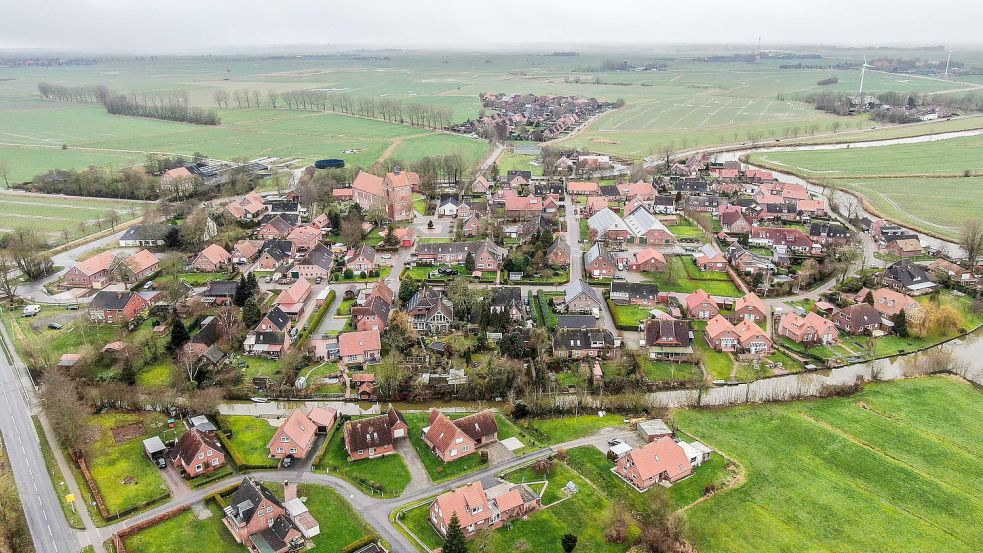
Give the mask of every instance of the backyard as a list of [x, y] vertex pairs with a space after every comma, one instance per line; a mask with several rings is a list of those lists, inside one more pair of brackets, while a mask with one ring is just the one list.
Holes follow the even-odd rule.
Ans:
[[339, 429], [331, 437], [317, 468], [321, 470], [326, 469], [328, 473], [342, 478], [354, 484], [367, 493], [392, 497], [399, 496], [410, 482], [410, 474], [402, 457], [398, 454], [350, 462], [344, 446], [343, 432]]
[[[412, 444], [433, 482], [440, 482], [470, 473], [486, 465], [481, 459], [480, 450], [461, 458], [445, 463], [431, 451], [422, 438], [422, 428], [429, 426], [428, 413], [413, 413], [405, 415], [409, 428], [409, 437]], [[449, 418], [456, 419], [467, 415], [467, 413], [448, 413]]]
[[679, 410], [674, 415], [679, 428], [738, 461], [743, 467], [747, 478], [739, 487], [717, 495], [688, 510], [689, 524], [699, 551], [803, 551], [818, 548], [848, 552], [901, 550], [974, 551], [983, 540], [983, 527], [975, 523], [983, 517], [983, 500], [978, 492], [978, 478], [983, 472], [983, 440], [978, 430], [983, 413], [980, 391], [967, 383], [943, 376], [871, 384], [854, 396], [777, 404], [742, 406], [719, 410]]
[[692, 258], [687, 256], [671, 256], [672, 270], [655, 273], [645, 273], [648, 282], [656, 283], [661, 291], [667, 291], [689, 293], [701, 289], [713, 296], [738, 297], [742, 295], [726, 272], [708, 271], [700, 271], [696, 266]]
[[233, 460], [242, 469], [249, 467], [277, 467], [277, 461], [269, 457], [269, 450], [267, 446], [276, 429], [264, 418], [249, 416], [218, 415], [217, 420], [220, 430], [218, 434]]

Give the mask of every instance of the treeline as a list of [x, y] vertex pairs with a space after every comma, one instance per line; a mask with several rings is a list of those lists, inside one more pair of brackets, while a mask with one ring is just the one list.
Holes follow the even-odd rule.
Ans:
[[175, 96], [164, 98], [160, 101], [148, 102], [131, 95], [118, 94], [107, 97], [103, 103], [109, 114], [151, 118], [172, 121], [202, 125], [218, 125], [220, 120], [215, 110], [207, 110], [189, 105], [186, 98]]
[[101, 103], [109, 114], [142, 117], [204, 125], [218, 125], [221, 121], [215, 111], [190, 106], [190, 94], [186, 90], [166, 92], [151, 92], [120, 94], [115, 94], [103, 85], [70, 87], [42, 82], [37, 86], [43, 99], [54, 101], [82, 103]]
[[216, 90], [212, 97], [218, 108], [261, 108], [315, 111], [328, 111], [353, 115], [395, 123], [434, 129], [449, 127], [453, 119], [452, 109], [416, 102], [405, 102], [392, 98], [356, 98], [347, 94], [337, 94], [319, 90], [305, 90], [282, 92], [271, 90], [264, 94], [258, 90], [240, 89], [231, 91], [225, 90]]
[[[880, 102], [893, 108], [902, 108], [913, 109], [926, 106], [938, 106], [955, 111], [974, 112], [983, 111], [983, 95], [970, 93], [958, 96], [937, 94], [926, 94], [915, 92], [908, 92], [886, 91], [872, 96]], [[847, 115], [850, 109], [852, 93], [832, 91], [821, 91], [803, 97], [802, 100], [813, 105], [817, 109], [839, 115]], [[918, 119], [911, 114], [905, 114], [899, 109], [878, 109], [871, 112], [875, 120], [900, 123], [912, 121]]]
[[158, 189], [159, 179], [149, 175], [141, 168], [126, 168], [118, 171], [100, 168], [89, 168], [81, 171], [69, 170], [52, 170], [34, 177], [31, 182], [15, 185], [15, 187], [33, 192], [91, 197], [146, 200], [154, 200], [158, 198]]
[[835, 84], [839, 82], [838, 76], [837, 78], [836, 76], [824, 79], [817, 81], [817, 85], [821, 86], [825, 86]]
[[46, 82], [41, 82], [37, 85], [43, 100], [79, 103], [102, 103], [109, 94], [108, 90], [104, 85], [88, 86], [67, 86], [51, 84]]

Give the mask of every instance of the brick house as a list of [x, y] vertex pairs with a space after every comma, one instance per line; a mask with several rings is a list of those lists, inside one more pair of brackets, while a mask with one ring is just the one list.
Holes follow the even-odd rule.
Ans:
[[138, 293], [130, 291], [109, 291], [101, 290], [95, 295], [88, 305], [87, 311], [90, 320], [112, 324], [130, 321], [150, 307], [148, 301]]
[[286, 239], [299, 222], [299, 217], [288, 214], [268, 214], [263, 216], [256, 230], [256, 234], [259, 238], [267, 240], [280, 239]]
[[560, 358], [578, 359], [599, 357], [604, 358], [616, 358], [620, 356], [619, 350], [615, 348], [614, 336], [609, 330], [600, 328], [564, 328], [555, 330], [552, 343], [554, 356]]
[[546, 250], [547, 261], [550, 265], [567, 267], [570, 262], [570, 248], [568, 243], [560, 237], [557, 237]]
[[474, 453], [477, 448], [497, 441], [498, 425], [493, 411], [485, 410], [453, 421], [441, 412], [435, 409], [431, 409], [428, 419], [429, 425], [423, 429], [423, 442], [445, 463]]
[[225, 508], [223, 521], [237, 542], [242, 544], [250, 551], [281, 553], [303, 549], [305, 542], [303, 535], [294, 525], [280, 500], [266, 488], [246, 476], [228, 501], [229, 506]]
[[489, 240], [477, 242], [429, 243], [418, 244], [416, 253], [418, 261], [426, 263], [464, 264], [469, 253], [475, 257], [475, 269], [485, 271], [498, 271], [501, 263], [507, 254], [507, 249], [498, 246]]
[[663, 359], [670, 360], [692, 355], [693, 351], [692, 343], [694, 338], [693, 332], [689, 321], [669, 318], [650, 318], [640, 323], [641, 331], [640, 347], [649, 347], [649, 358], [654, 359]]
[[609, 298], [613, 303], [621, 305], [639, 305], [652, 306], [658, 304], [661, 300], [665, 301], [664, 297], [660, 299], [658, 285], [651, 283], [617, 281], [613, 281], [610, 286]]
[[368, 330], [364, 331], [348, 332], [339, 335], [340, 361], [346, 365], [360, 365], [378, 362], [381, 358], [381, 333], [377, 330]]
[[606, 247], [600, 242], [596, 242], [588, 251], [584, 253], [584, 265], [586, 273], [589, 277], [596, 278], [612, 278], [617, 271], [620, 264], [608, 251]]
[[715, 301], [703, 289], [698, 289], [686, 297], [685, 303], [689, 317], [693, 319], [708, 320], [713, 318], [719, 315], [719, 309]]
[[132, 255], [126, 258], [120, 268], [120, 273], [124, 282], [131, 283], [135, 283], [156, 273], [159, 269], [159, 259], [147, 249], [143, 249]]
[[262, 252], [256, 263], [257, 270], [272, 271], [289, 262], [294, 252], [294, 246], [292, 242], [285, 240], [267, 240], [262, 247]]
[[232, 280], [218, 280], [214, 281], [209, 281], [201, 295], [204, 302], [216, 305], [229, 305], [233, 302], [238, 286], [238, 281]]
[[197, 429], [191, 429], [184, 433], [171, 451], [171, 460], [174, 465], [182, 470], [188, 478], [194, 478], [200, 475], [207, 474], [226, 465], [225, 455], [218, 440], [212, 435], [203, 432]]
[[318, 243], [299, 261], [294, 264], [290, 273], [296, 273], [297, 277], [303, 279], [315, 279], [319, 277], [326, 280], [329, 276], [334, 262], [334, 258], [329, 248], [323, 244]]
[[192, 264], [197, 271], [206, 272], [215, 272], [223, 270], [228, 266], [231, 261], [231, 254], [222, 247], [216, 244], [211, 244], [202, 250], [194, 260]]
[[283, 423], [274, 433], [267, 445], [270, 457], [276, 459], [283, 459], [287, 457], [302, 459], [307, 456], [316, 440], [317, 425], [307, 417], [305, 413], [298, 409], [294, 409]]
[[465, 236], [477, 236], [480, 231], [480, 220], [477, 213], [473, 213], [466, 218], [462, 224], [462, 231]]
[[716, 351], [731, 352], [738, 351], [740, 343], [740, 337], [737, 331], [731, 323], [721, 315], [716, 315], [708, 321], [704, 331], [704, 336], [708, 344]]
[[596, 195], [600, 195], [600, 187], [598, 183], [594, 182], [583, 182], [571, 181], [567, 183], [567, 193], [571, 195], [587, 195], [591, 196]]
[[379, 457], [394, 453], [395, 440], [408, 437], [409, 427], [402, 413], [390, 406], [386, 414], [370, 418], [351, 420], [345, 424], [343, 432], [346, 451], [350, 461]]
[[564, 301], [567, 311], [571, 313], [589, 313], [595, 309], [601, 309], [603, 305], [602, 300], [596, 290], [589, 286], [583, 280], [578, 280], [571, 283], [567, 288], [565, 292]]
[[803, 316], [793, 313], [787, 313], [781, 319], [778, 328], [778, 334], [787, 337], [795, 342], [805, 344], [809, 346], [820, 344], [826, 345], [834, 343], [839, 338], [839, 332], [834, 323], [813, 312], [811, 312]]
[[281, 291], [274, 301], [274, 304], [280, 308], [285, 313], [295, 319], [302, 313], [306, 301], [310, 295], [312, 288], [311, 284], [305, 279], [302, 278], [295, 281], [290, 287], [285, 290]]
[[736, 300], [734, 310], [736, 316], [743, 320], [748, 320], [757, 323], [766, 321], [771, 308], [760, 298], [752, 292]]
[[370, 246], [363, 245], [356, 250], [350, 250], [346, 259], [346, 267], [357, 273], [360, 272], [366, 272], [378, 268], [376, 261], [376, 250]]
[[588, 221], [588, 226], [592, 234], [596, 236], [595, 240], [609, 242], [622, 242], [627, 241], [632, 234], [625, 222], [622, 218], [609, 208], [605, 208], [591, 215]]
[[387, 325], [392, 305], [391, 301], [379, 296], [370, 296], [366, 301], [364, 305], [351, 307], [351, 316], [356, 329], [360, 331], [372, 331], [383, 332]]
[[692, 466], [683, 448], [669, 437], [662, 437], [631, 451], [617, 461], [614, 472], [636, 488], [644, 491], [657, 484], [666, 483], [671, 484], [689, 476], [692, 472]]
[[694, 262], [701, 271], [726, 271], [728, 263], [725, 256], [711, 244], [704, 244], [693, 256]]
[[429, 521], [438, 534], [445, 537], [452, 518], [456, 515], [466, 538], [470, 538], [482, 530], [499, 528], [507, 522], [525, 517], [541, 508], [541, 498], [527, 485], [502, 482], [486, 490], [482, 482], [478, 481], [444, 493], [437, 497], [430, 506]]
[[118, 257], [111, 251], [106, 251], [80, 262], [66, 272], [64, 279], [66, 285], [71, 287], [100, 289], [111, 283], [116, 279], [120, 261]]
[[666, 270], [668, 265], [665, 256], [654, 248], [650, 247], [633, 253], [628, 262], [628, 270], [634, 272], [660, 272]]
[[839, 329], [853, 335], [857, 335], [872, 332], [881, 328], [882, 320], [880, 312], [872, 305], [865, 303], [860, 303], [851, 305], [837, 311], [832, 316], [832, 320]]

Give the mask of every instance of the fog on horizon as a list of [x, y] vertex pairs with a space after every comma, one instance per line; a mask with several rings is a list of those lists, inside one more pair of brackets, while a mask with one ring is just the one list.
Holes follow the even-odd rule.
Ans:
[[0, 49], [38, 49], [79, 52], [133, 54], [205, 54], [293, 47], [337, 45], [374, 48], [483, 48], [517, 49], [523, 46], [556, 45], [609, 46], [691, 44], [755, 44], [761, 36], [762, 46], [787, 44], [948, 46], [978, 43], [983, 4], [978, 0], [941, 0], [930, 5], [886, 0], [827, 0], [805, 4], [776, 0], [758, 0], [742, 3], [725, 0], [702, 0], [674, 4], [644, 0], [610, 0], [603, 2], [580, 0], [500, 0], [479, 2], [464, 0], [359, 0], [336, 0], [314, 4], [300, 0], [210, 0], [174, 0], [164, 3], [141, 0], [47, 0], [43, 2], [10, 2], [0, 23]]

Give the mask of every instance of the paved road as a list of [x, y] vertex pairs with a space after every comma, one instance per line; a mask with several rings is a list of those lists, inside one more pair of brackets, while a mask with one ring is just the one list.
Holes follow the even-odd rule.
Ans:
[[39, 439], [32, 421], [30, 405], [34, 390], [24, 387], [22, 372], [26, 370], [14, 355], [12, 364], [5, 355], [0, 354], [0, 407], [0, 427], [20, 498], [22, 502], [37, 553], [70, 553], [80, 549], [74, 534], [64, 517], [54, 485], [46, 469], [41, 452]]
[[86, 302], [87, 298], [78, 299], [65, 292], [52, 297], [45, 290], [43, 285], [57, 280], [76, 264], [78, 259], [91, 251], [116, 243], [125, 231], [122, 230], [96, 240], [57, 254], [52, 257], [54, 265], [62, 267], [59, 271], [40, 280], [19, 285], [17, 292], [23, 297], [46, 303], [58, 303], [69, 304]]

